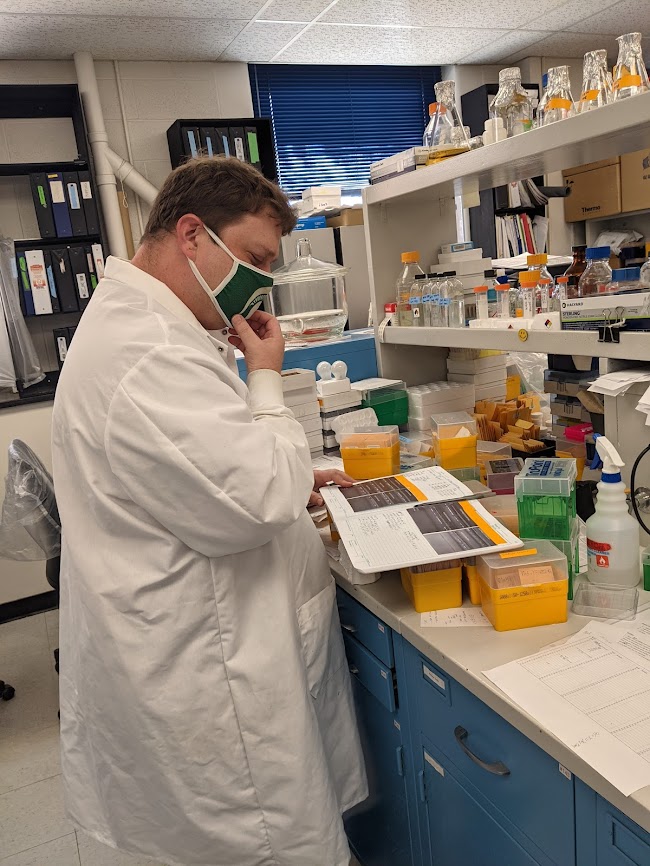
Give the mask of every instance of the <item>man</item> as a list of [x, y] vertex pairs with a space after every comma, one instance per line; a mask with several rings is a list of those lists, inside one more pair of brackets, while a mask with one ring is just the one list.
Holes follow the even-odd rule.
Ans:
[[[152, 208], [141, 246], [131, 264], [109, 257], [105, 274], [82, 318], [58, 385], [53, 418], [54, 479], [63, 529], [61, 605], [61, 715], [63, 772], [68, 811], [75, 824], [103, 843], [175, 866], [348, 866], [349, 855], [340, 815], [367, 794], [332, 583], [323, 547], [305, 508], [315, 481], [304, 431], [283, 403], [280, 374], [284, 348], [277, 320], [256, 309], [271, 285], [270, 270], [281, 236], [294, 228], [294, 216], [282, 192], [252, 168], [234, 159], [200, 158], [171, 173]], [[242, 349], [248, 369], [248, 388], [239, 380], [230, 343]]]

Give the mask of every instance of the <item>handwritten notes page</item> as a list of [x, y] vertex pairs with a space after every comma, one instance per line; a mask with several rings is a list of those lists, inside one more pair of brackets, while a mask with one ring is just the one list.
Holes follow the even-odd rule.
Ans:
[[643, 621], [626, 626], [591, 623], [564, 645], [549, 647], [534, 655], [485, 672], [486, 676], [529, 714], [597, 771], [626, 796], [650, 784], [650, 626]]
[[463, 607], [451, 609], [422, 613], [420, 627], [491, 627], [491, 624], [481, 609], [477, 607]]

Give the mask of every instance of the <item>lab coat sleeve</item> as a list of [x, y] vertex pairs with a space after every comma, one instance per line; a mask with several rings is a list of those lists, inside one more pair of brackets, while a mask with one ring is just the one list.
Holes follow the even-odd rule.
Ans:
[[301, 426], [283, 405], [280, 375], [265, 370], [251, 378], [251, 408], [227, 381], [231, 374], [218, 358], [214, 360], [187, 346], [163, 345], [151, 350], [123, 379], [112, 398], [106, 426], [105, 448], [112, 471], [130, 498], [190, 548], [212, 558], [260, 547], [294, 523], [305, 509], [314, 483], [308, 444]]

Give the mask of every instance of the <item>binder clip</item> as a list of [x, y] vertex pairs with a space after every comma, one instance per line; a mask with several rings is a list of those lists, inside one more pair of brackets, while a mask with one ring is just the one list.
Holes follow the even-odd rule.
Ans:
[[626, 322], [624, 308], [619, 307], [612, 310], [604, 310], [604, 324], [598, 327], [599, 338], [598, 341], [602, 343], [620, 343], [620, 330], [625, 327]]

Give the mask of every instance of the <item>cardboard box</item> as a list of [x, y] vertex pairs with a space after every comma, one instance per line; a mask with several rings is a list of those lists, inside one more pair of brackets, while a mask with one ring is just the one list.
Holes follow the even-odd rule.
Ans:
[[564, 184], [572, 190], [564, 200], [565, 222], [574, 222], [608, 216], [621, 213], [621, 174], [620, 157], [596, 162], [563, 171]]
[[626, 323], [624, 331], [650, 331], [650, 292], [632, 292], [627, 294], [615, 295], [597, 295], [579, 299], [568, 299], [562, 302], [561, 317], [562, 330], [597, 330], [601, 326], [616, 319], [622, 310], [625, 316]]
[[650, 208], [650, 148], [621, 156], [621, 182], [622, 212], [630, 212]]
[[363, 209], [360, 207], [356, 208], [345, 208], [338, 214], [334, 216], [326, 218], [327, 226], [334, 228], [349, 226], [363, 225]]

